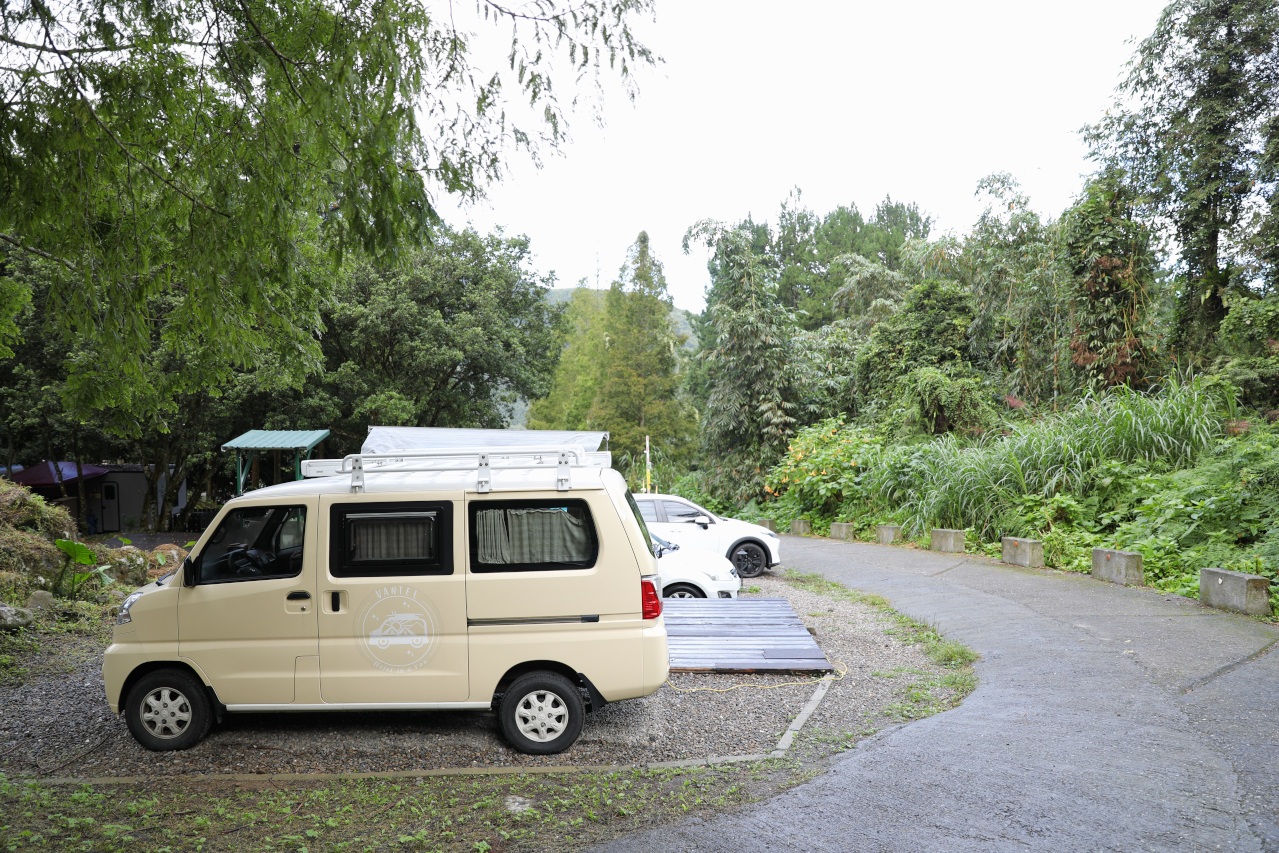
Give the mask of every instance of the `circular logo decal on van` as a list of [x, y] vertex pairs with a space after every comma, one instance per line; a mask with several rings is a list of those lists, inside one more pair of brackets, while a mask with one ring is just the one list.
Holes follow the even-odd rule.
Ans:
[[429, 662], [438, 647], [437, 619], [428, 602], [418, 599], [418, 589], [402, 586], [389, 586], [374, 591], [372, 598], [357, 618], [358, 640], [364, 653], [377, 668], [389, 672], [407, 672], [419, 669]]

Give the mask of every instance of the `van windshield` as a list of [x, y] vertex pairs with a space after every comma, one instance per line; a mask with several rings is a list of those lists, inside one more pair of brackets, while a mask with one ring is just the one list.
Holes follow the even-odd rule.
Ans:
[[650, 553], [654, 552], [654, 544], [652, 539], [637, 503], [628, 488], [625, 493], [626, 500], [642, 532]]

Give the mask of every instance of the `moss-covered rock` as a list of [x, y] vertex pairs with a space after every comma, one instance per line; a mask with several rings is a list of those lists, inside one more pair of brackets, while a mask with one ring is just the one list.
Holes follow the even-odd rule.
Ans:
[[[65, 556], [53, 543], [53, 539], [69, 536], [75, 529], [74, 521], [65, 509], [47, 504], [42, 498], [19, 485], [0, 478], [0, 572], [6, 577], [2, 585], [15, 589], [47, 587], [57, 575], [65, 561]], [[23, 579], [20, 583], [10, 575]]]
[[0, 479], [0, 528], [10, 528], [32, 532], [49, 543], [58, 538], [71, 538], [76, 528], [75, 522], [64, 508], [47, 504], [44, 499], [26, 488], [5, 479]]

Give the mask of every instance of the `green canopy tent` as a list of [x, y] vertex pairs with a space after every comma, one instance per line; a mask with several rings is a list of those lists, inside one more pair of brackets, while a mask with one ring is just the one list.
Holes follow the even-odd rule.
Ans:
[[301, 463], [304, 459], [309, 459], [314, 449], [331, 434], [328, 430], [251, 430], [222, 445], [222, 450], [235, 450], [237, 462], [236, 495], [243, 494], [250, 474], [260, 453], [271, 451], [275, 452], [278, 472], [279, 453], [293, 452], [294, 479], [302, 480]]

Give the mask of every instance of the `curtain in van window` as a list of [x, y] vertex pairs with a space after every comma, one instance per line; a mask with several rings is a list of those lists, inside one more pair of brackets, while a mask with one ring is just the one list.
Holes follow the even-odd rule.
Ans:
[[485, 564], [506, 564], [518, 561], [511, 559], [511, 546], [506, 530], [505, 511], [500, 509], [494, 510], [480, 510], [477, 514], [476, 525], [477, 529], [478, 561]]
[[591, 540], [585, 521], [560, 508], [526, 508], [528, 509], [480, 510], [477, 514], [477, 531], [479, 562], [491, 564], [521, 564], [582, 562], [591, 559]]
[[420, 559], [432, 559], [432, 538], [433, 519], [429, 517], [405, 518], [383, 517], [384, 518], [350, 519], [348, 533], [351, 552], [349, 559], [356, 562], [363, 561]]

